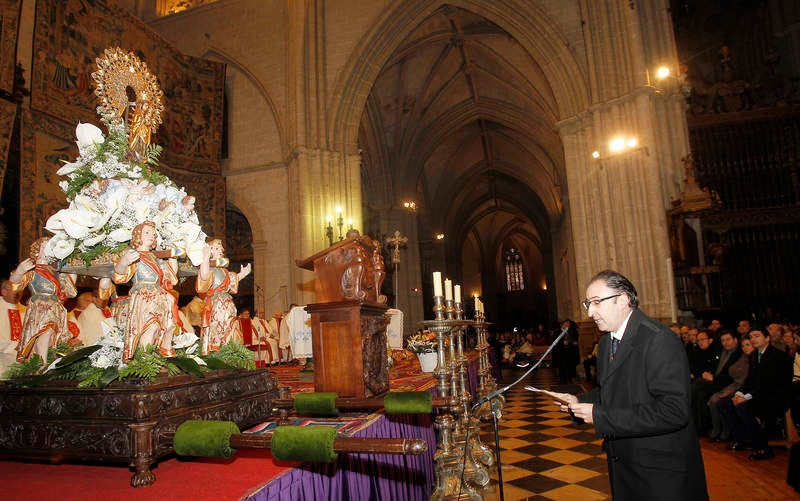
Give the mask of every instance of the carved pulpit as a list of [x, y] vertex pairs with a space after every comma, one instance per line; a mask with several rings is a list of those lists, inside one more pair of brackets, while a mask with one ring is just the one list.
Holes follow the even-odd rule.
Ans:
[[386, 298], [380, 291], [385, 275], [380, 243], [351, 229], [347, 238], [310, 257], [295, 262], [302, 268], [314, 271], [316, 302], [305, 307], [311, 316], [315, 392], [335, 392], [341, 397], [369, 398], [389, 391], [388, 372]]

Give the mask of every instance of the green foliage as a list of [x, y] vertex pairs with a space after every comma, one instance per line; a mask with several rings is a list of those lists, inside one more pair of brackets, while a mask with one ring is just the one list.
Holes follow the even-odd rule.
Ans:
[[69, 183], [65, 191], [67, 201], [72, 201], [75, 197], [84, 187], [89, 185], [99, 178], [88, 168], [82, 168], [75, 171], [75, 177]]
[[122, 379], [131, 376], [138, 377], [152, 381], [160, 373], [162, 368], [165, 367], [165, 358], [159, 353], [155, 345], [150, 345], [146, 347], [139, 347], [132, 358], [127, 365], [119, 370], [119, 374]]
[[9, 367], [4, 374], [4, 378], [13, 379], [27, 377], [37, 374], [44, 364], [41, 357], [37, 354], [33, 354], [26, 362], [17, 362], [9, 366]]
[[194, 359], [190, 358], [180, 357], [177, 356], [171, 359], [171, 360], [178, 369], [183, 372], [193, 375], [197, 377], [204, 377], [203, 371], [198, 363]]
[[[215, 352], [203, 358], [207, 366], [200, 365], [194, 358], [186, 356], [185, 350], [178, 350], [177, 356], [170, 358], [162, 356], [155, 345], [138, 348], [130, 361], [122, 367], [115, 366], [104, 368], [92, 366], [90, 356], [102, 347], [98, 345], [73, 347], [61, 342], [57, 347], [49, 349], [47, 366], [38, 355], [33, 354], [28, 361], [12, 364], [3, 376], [9, 379], [26, 378], [25, 386], [35, 386], [50, 380], [77, 380], [80, 388], [104, 388], [116, 380], [131, 377], [152, 381], [164, 371], [170, 376], [181, 374], [189, 374], [196, 377], [203, 377], [207, 371], [232, 368], [255, 369], [253, 353], [246, 347], [238, 343], [230, 343], [222, 347], [219, 352]], [[43, 372], [57, 357], [62, 357], [49, 371]]]
[[255, 362], [253, 352], [238, 342], [229, 342], [221, 347], [219, 351], [210, 353], [204, 360], [211, 366], [208, 360], [217, 359], [223, 362], [230, 368], [255, 369]]
[[147, 168], [143, 168], [142, 173], [142, 178], [148, 181], [154, 185], [161, 185], [161, 184], [173, 186], [174, 185], [168, 177], [156, 171]]
[[97, 146], [96, 158], [101, 159], [105, 158], [109, 154], [121, 160], [126, 158], [128, 150], [129, 142], [127, 131], [121, 127], [108, 127], [108, 134], [103, 143], [95, 146]]
[[56, 364], [56, 368], [63, 368], [79, 361], [83, 361], [92, 354], [102, 347], [99, 345], [92, 345], [90, 346], [80, 348], [65, 356]]
[[146, 151], [146, 158], [145, 162], [150, 165], [158, 165], [160, 156], [163, 150], [162, 146], [155, 144], [148, 144]]

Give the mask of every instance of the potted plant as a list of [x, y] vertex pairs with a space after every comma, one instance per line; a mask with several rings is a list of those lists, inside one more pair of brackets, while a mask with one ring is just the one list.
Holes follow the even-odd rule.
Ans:
[[438, 346], [435, 333], [428, 331], [421, 331], [408, 338], [407, 342], [406, 349], [417, 354], [423, 372], [431, 372], [436, 368], [438, 361]]

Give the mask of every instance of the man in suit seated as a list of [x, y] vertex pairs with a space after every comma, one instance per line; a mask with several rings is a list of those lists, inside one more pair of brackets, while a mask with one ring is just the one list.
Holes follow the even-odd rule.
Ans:
[[733, 435], [735, 441], [729, 448], [733, 450], [755, 450], [747, 459], [762, 460], [773, 457], [773, 453], [768, 444], [767, 438], [758, 419], [766, 423], [784, 415], [789, 404], [792, 376], [792, 366], [788, 355], [772, 346], [762, 330], [754, 328], [750, 332], [751, 343], [755, 349], [750, 355], [748, 376], [741, 388], [730, 398], [721, 399], [717, 405], [719, 411]]
[[709, 335], [707, 331], [703, 330], [698, 333], [696, 339], [698, 348], [690, 353], [689, 360], [692, 383], [691, 389], [692, 401], [692, 413], [698, 435], [703, 436], [711, 426], [711, 417], [707, 402], [711, 394], [718, 391], [713, 382], [713, 376], [719, 364], [720, 356], [719, 346]]

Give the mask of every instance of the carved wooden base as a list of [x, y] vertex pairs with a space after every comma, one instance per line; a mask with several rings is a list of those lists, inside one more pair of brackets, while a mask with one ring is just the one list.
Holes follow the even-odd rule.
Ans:
[[175, 430], [183, 422], [190, 419], [230, 420], [243, 429], [268, 419], [272, 411], [272, 400], [278, 398], [278, 382], [266, 369], [214, 371], [201, 378], [185, 375], [158, 378], [152, 382], [117, 382], [102, 390], [77, 388], [75, 381], [52, 381], [35, 388], [25, 388], [17, 381], [0, 381], [0, 457], [44, 460], [54, 462], [74, 460], [91, 461], [125, 462], [136, 470], [130, 482], [133, 487], [150, 486], [156, 479], [150, 468], [159, 458], [174, 453], [172, 443]]
[[382, 304], [356, 301], [341, 301], [337, 302], [309, 304], [306, 308], [311, 315], [315, 392], [336, 392], [339, 397], [370, 398], [389, 391], [389, 377], [388, 360], [386, 352], [387, 340], [386, 327], [388, 323], [385, 314], [388, 307]]

